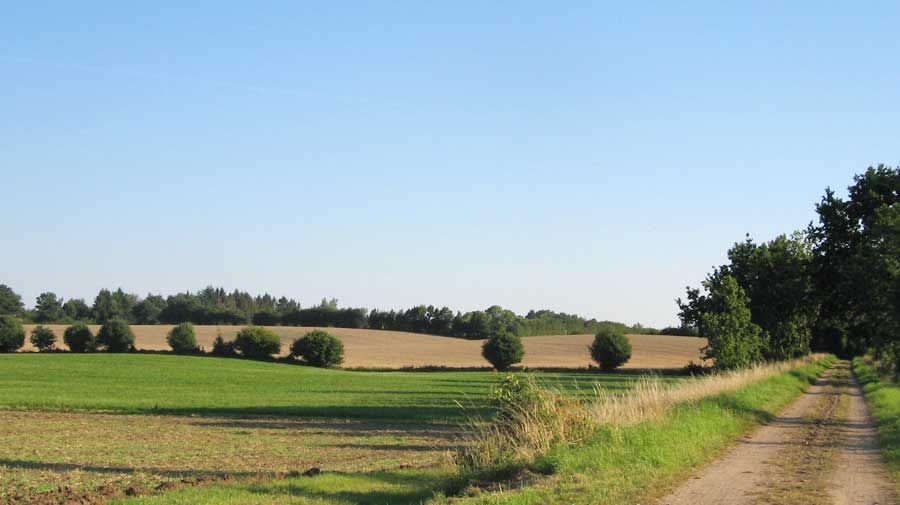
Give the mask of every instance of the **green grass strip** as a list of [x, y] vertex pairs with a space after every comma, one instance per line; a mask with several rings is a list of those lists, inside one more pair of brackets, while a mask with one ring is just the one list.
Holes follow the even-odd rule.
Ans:
[[900, 483], [900, 384], [887, 380], [882, 380], [872, 363], [866, 359], [859, 357], [853, 360], [853, 370], [863, 389], [866, 400], [872, 416], [876, 423], [883, 454], [886, 463], [892, 475]]

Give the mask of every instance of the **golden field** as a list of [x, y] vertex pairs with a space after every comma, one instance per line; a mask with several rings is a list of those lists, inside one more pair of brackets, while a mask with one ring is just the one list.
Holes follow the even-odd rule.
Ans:
[[[415, 366], [483, 367], [488, 365], [481, 356], [481, 342], [440, 336], [394, 331], [340, 328], [321, 328], [340, 338], [345, 346], [345, 367], [392, 368]], [[633, 347], [632, 359], [623, 368], [681, 368], [690, 361], [700, 361], [700, 349], [707, 343], [703, 338], [628, 334]], [[591, 362], [587, 348], [593, 340], [593, 335], [556, 335], [548, 336], [523, 337], [526, 353], [523, 365], [530, 367], [585, 367]], [[137, 348], [149, 350], [168, 350], [166, 335], [172, 325], [133, 325]], [[220, 334], [227, 340], [233, 339], [242, 326], [195, 325], [199, 345], [209, 350], [215, 337]], [[275, 326], [269, 328], [282, 337], [283, 353], [287, 354], [291, 341], [316, 328]], [[62, 338], [65, 325], [47, 325], [56, 333], [59, 347], [65, 349]], [[24, 325], [29, 336], [34, 325]], [[27, 341], [23, 350], [33, 350]], [[100, 326], [91, 326], [95, 335]]]

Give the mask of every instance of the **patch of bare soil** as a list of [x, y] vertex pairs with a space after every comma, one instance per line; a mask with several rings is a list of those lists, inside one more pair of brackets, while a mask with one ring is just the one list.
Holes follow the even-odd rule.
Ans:
[[711, 464], [658, 503], [663, 505], [750, 504], [850, 504], [885, 505], [898, 503], [888, 485], [890, 481], [880, 455], [873, 427], [867, 416], [858, 385], [850, 378], [847, 362], [842, 362], [829, 371], [774, 421], [739, 441], [735, 448]]

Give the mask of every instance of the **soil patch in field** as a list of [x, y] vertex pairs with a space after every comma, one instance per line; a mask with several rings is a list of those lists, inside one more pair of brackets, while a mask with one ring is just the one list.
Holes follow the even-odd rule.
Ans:
[[84, 498], [150, 490], [169, 484], [227, 478], [269, 478], [305, 471], [313, 467], [328, 471], [358, 472], [438, 462], [452, 445], [453, 427], [441, 425], [419, 425], [341, 420], [255, 419], [50, 412], [0, 411], [0, 502], [27, 503], [45, 496]]

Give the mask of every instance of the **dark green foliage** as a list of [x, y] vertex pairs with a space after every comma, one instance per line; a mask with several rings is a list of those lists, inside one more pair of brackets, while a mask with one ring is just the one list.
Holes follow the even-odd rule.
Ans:
[[900, 169], [879, 165], [854, 178], [854, 184], [848, 188], [849, 199], [842, 199], [829, 189], [816, 208], [820, 222], [808, 229], [814, 245], [815, 263], [815, 285], [822, 305], [816, 326], [814, 347], [846, 356], [861, 354], [871, 347], [878, 356], [895, 364], [900, 371], [900, 292]]
[[159, 324], [161, 321], [160, 317], [163, 311], [166, 307], [166, 301], [162, 296], [149, 294], [149, 295], [132, 306], [130, 320], [136, 324]]
[[60, 321], [64, 319], [65, 315], [63, 308], [62, 300], [55, 294], [51, 292], [46, 292], [39, 295], [36, 300], [35, 308], [33, 312], [33, 316], [34, 321], [39, 323]]
[[213, 355], [225, 357], [230, 357], [237, 356], [237, 350], [233, 341], [225, 341], [221, 335], [218, 335], [213, 343], [212, 352]]
[[63, 340], [72, 352], [91, 352], [96, 350], [97, 344], [95, 337], [87, 325], [79, 322], [69, 327], [64, 331]]
[[350, 308], [340, 309], [333, 308], [329, 306], [325, 307], [320, 306], [307, 309], [296, 310], [282, 315], [281, 320], [282, 324], [289, 326], [339, 327], [352, 328], [362, 328], [366, 326], [366, 311], [363, 309], [354, 309]]
[[666, 327], [659, 330], [659, 335], [680, 336], [699, 336], [699, 330], [695, 327], [682, 325], [677, 327], [673, 326]]
[[597, 362], [601, 369], [605, 371], [611, 371], [626, 363], [630, 359], [632, 352], [632, 347], [627, 337], [623, 332], [610, 329], [604, 329], [597, 333], [593, 342], [589, 349], [591, 357]]
[[21, 296], [16, 293], [8, 286], [4, 284], [0, 284], [0, 315], [18, 315], [24, 308], [21, 298]]
[[102, 325], [97, 335], [97, 341], [98, 347], [102, 348], [109, 352], [128, 352], [134, 350], [134, 345], [135, 337], [130, 327], [126, 321], [119, 319], [113, 319]]
[[103, 324], [114, 319], [118, 319], [127, 321], [138, 301], [137, 295], [126, 293], [120, 288], [114, 292], [104, 289], [100, 291], [94, 301], [92, 309], [92, 318], [98, 323]]
[[[757, 245], [749, 238], [743, 242], [735, 244], [728, 252], [730, 263], [713, 270], [704, 283], [704, 288], [721, 285], [723, 277], [732, 276], [749, 298], [748, 304], [753, 322], [761, 328], [763, 344], [761, 351], [766, 359], [781, 360], [801, 356], [809, 353], [812, 331], [819, 305], [813, 287], [812, 252], [808, 241], [802, 234], [796, 233], [790, 237], [782, 235], [767, 243]], [[684, 326], [698, 327], [704, 337], [707, 329], [703, 327], [703, 314], [721, 311], [720, 301], [689, 287], [686, 302], [678, 300]]]
[[174, 352], [182, 354], [194, 353], [198, 351], [197, 341], [193, 325], [190, 323], [180, 323], [171, 329], [167, 336], [167, 342]]
[[278, 313], [272, 310], [264, 310], [255, 313], [252, 318], [252, 324], [258, 326], [273, 326], [281, 324], [281, 319]]
[[245, 357], [256, 359], [265, 359], [279, 353], [281, 349], [280, 337], [269, 329], [257, 326], [251, 326], [243, 329], [238, 333], [234, 341], [235, 348]]
[[25, 332], [19, 320], [13, 316], [9, 315], [0, 315], [0, 353], [6, 353], [15, 352], [24, 345], [25, 339]]
[[760, 327], [752, 322], [749, 306], [749, 299], [734, 277], [726, 276], [721, 278], [720, 282], [707, 284], [711, 303], [714, 309], [701, 315], [701, 326], [708, 341], [704, 358], [715, 360], [715, 369], [731, 369], [748, 367], [761, 361], [764, 344]]
[[44, 352], [52, 350], [56, 342], [56, 336], [52, 330], [52, 329], [39, 325], [31, 331], [30, 341], [32, 345], [40, 351]]
[[524, 347], [519, 336], [508, 331], [501, 331], [496, 333], [486, 340], [482, 347], [482, 355], [496, 370], [503, 371], [509, 369], [509, 367], [517, 363], [521, 362], [524, 356]]
[[337, 366], [343, 362], [344, 348], [343, 344], [340, 339], [322, 330], [314, 330], [293, 342], [291, 349], [291, 355], [302, 359], [307, 363], [313, 366], [327, 368]]
[[66, 319], [74, 321], [86, 321], [90, 319], [91, 315], [91, 309], [83, 299], [69, 299], [63, 304], [62, 308]]

